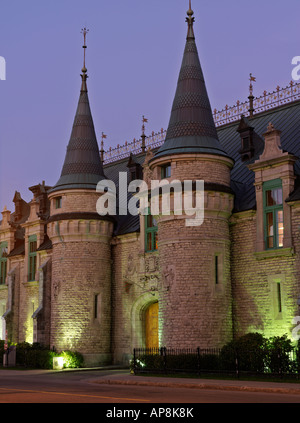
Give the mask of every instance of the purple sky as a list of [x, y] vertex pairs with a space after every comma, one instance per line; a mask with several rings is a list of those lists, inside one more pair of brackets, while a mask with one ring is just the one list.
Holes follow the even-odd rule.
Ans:
[[[0, 22], [0, 55], [7, 60], [7, 81], [0, 81], [0, 210], [6, 205], [13, 211], [12, 199], [16, 189], [27, 202], [32, 198], [28, 187], [44, 181], [53, 186], [59, 178], [79, 96], [83, 56], [81, 28], [89, 27], [87, 58], [89, 96], [99, 145], [102, 131], [107, 134], [106, 149], [140, 137], [142, 114], [149, 119], [146, 129], [147, 134], [167, 128], [184, 48], [187, 27], [185, 22], [188, 0], [54, 0], [50, 1], [30, 0], [11, 0], [2, 3]], [[200, 58], [212, 107], [221, 110], [225, 105], [247, 100], [250, 71], [257, 79], [254, 88], [254, 95], [261, 96], [264, 90], [273, 91], [277, 86], [286, 87], [291, 80], [292, 58], [300, 55], [299, 0], [254, 0], [250, 1], [230, 0], [192, 0], [192, 7], [195, 13], [195, 34]]]

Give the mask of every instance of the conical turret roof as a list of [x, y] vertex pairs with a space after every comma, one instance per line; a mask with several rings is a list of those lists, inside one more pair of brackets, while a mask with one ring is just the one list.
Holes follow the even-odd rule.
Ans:
[[61, 190], [72, 189], [95, 189], [99, 181], [105, 179], [103, 168], [101, 160], [91, 111], [89, 102], [87, 86], [87, 71], [84, 65], [81, 76], [82, 82], [79, 100], [65, 159], [60, 179], [50, 192]]
[[219, 141], [214, 121], [201, 66], [195, 40], [193, 25], [194, 21], [193, 12], [190, 5], [187, 15], [188, 31], [184, 53], [176, 91], [165, 141], [161, 148], [157, 151], [155, 158], [173, 154], [192, 153], [203, 153], [227, 156]]

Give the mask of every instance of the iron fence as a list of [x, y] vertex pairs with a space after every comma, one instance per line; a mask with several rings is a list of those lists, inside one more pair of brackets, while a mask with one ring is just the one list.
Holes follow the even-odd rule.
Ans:
[[191, 348], [184, 348], [172, 349], [163, 347], [161, 348], [137, 348], [133, 350], [132, 369], [135, 374], [148, 373], [158, 373], [167, 374], [176, 373], [195, 374], [199, 376], [202, 374], [220, 374], [234, 376], [238, 378], [242, 375], [258, 375], [268, 377], [280, 377], [287, 376], [298, 379], [300, 374], [300, 349], [294, 347], [291, 351], [275, 350], [256, 350], [241, 351], [229, 349], [211, 349]]

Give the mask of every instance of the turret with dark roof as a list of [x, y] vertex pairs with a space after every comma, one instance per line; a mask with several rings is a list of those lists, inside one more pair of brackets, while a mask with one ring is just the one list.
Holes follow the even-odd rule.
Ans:
[[173, 105], [165, 142], [155, 155], [155, 158], [173, 154], [192, 153], [203, 153], [227, 156], [226, 152], [219, 141], [214, 121], [201, 66], [196, 45], [193, 26], [194, 21], [193, 12], [190, 5], [186, 20], [188, 24], [188, 30], [186, 44]]
[[97, 183], [105, 178], [97, 140], [91, 111], [89, 102], [87, 84], [87, 70], [84, 63], [81, 76], [82, 82], [78, 105], [64, 163], [60, 179], [50, 192], [61, 190], [72, 189], [96, 189]]

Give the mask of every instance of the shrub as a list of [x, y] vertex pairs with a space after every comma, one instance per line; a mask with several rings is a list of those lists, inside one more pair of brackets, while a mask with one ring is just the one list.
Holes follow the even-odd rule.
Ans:
[[84, 359], [83, 358], [82, 354], [81, 354], [77, 352], [67, 351], [63, 351], [62, 353], [55, 355], [58, 356], [63, 357], [64, 361], [64, 368], [79, 368], [83, 366]]
[[[16, 345], [16, 363], [18, 366], [22, 366], [30, 368], [51, 369], [53, 368], [53, 358], [61, 355], [64, 359], [64, 368], [73, 368], [82, 367], [83, 363], [83, 356], [77, 352], [65, 351], [59, 354], [49, 349], [49, 347], [36, 343], [31, 344], [26, 342], [23, 342]], [[1, 349], [1, 343], [0, 346]]]
[[222, 370], [228, 370], [235, 371], [237, 367], [240, 371], [263, 372], [265, 367], [265, 360], [264, 362], [266, 343], [266, 339], [260, 333], [250, 333], [230, 342], [223, 347], [220, 355]]
[[266, 365], [270, 372], [275, 373], [285, 373], [294, 372], [296, 369], [296, 362], [291, 357], [291, 353], [294, 349], [292, 343], [290, 339], [288, 339], [287, 335], [280, 336], [282, 337], [276, 336], [268, 339], [266, 347]]
[[48, 369], [52, 368], [53, 364], [53, 358], [55, 355], [55, 353], [49, 349], [49, 348], [38, 343], [31, 344], [26, 342], [16, 344], [16, 365], [23, 366], [31, 368], [39, 368]]

